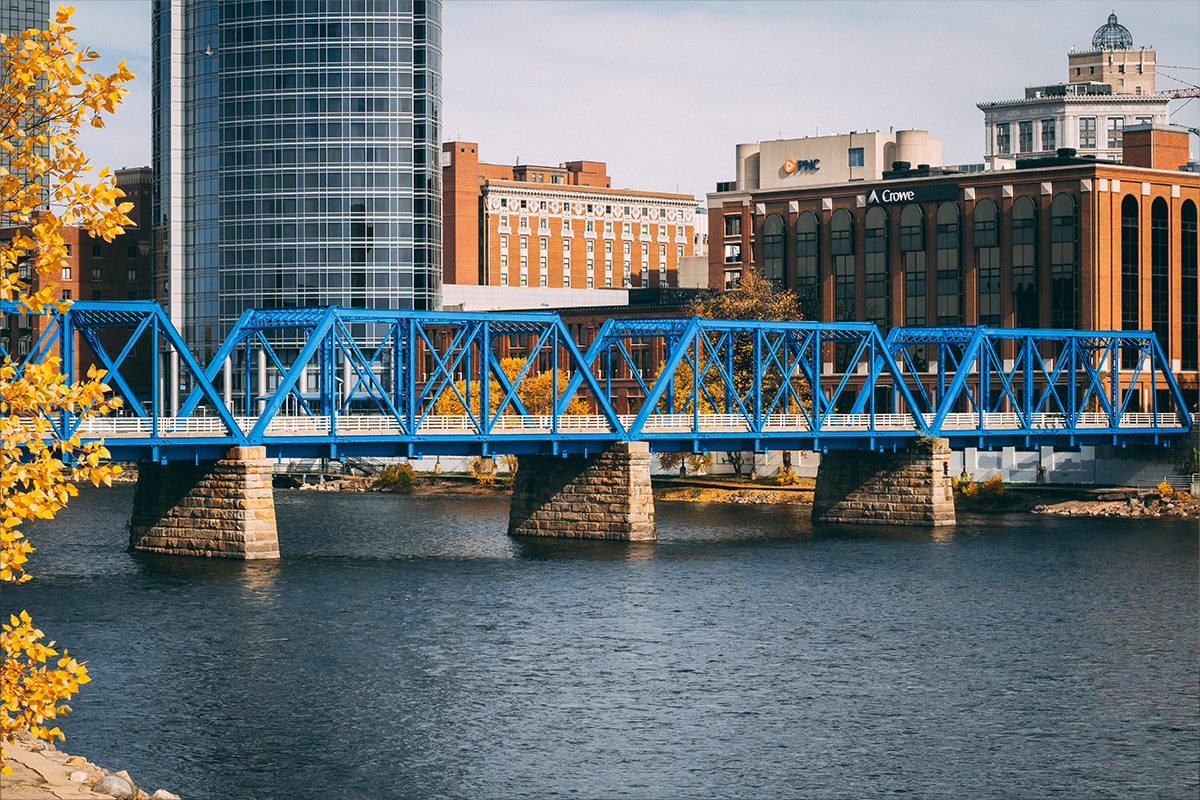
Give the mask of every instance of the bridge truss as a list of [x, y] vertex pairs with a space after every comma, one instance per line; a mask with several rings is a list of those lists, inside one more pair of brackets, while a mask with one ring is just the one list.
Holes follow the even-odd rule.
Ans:
[[[157, 303], [92, 301], [55, 313], [22, 362], [59, 355], [70, 379], [78, 350], [89, 349], [126, 405], [120, 414], [84, 420], [68, 413], [53, 421], [56, 435], [104, 439], [114, 458], [159, 460], [216, 458], [231, 446], [264, 446], [273, 458], [522, 453], [592, 453], [615, 441], [646, 440], [653, 451], [801, 449], [893, 449], [919, 437], [946, 437], [953, 446], [992, 447], [1166, 442], [1187, 432], [1193, 422], [1156, 338], [1151, 332], [988, 329], [983, 327], [891, 328], [885, 336], [871, 323], [767, 322], [682, 318], [606, 321], [583, 351], [559, 316], [551, 313], [449, 313], [319, 307], [248, 310], [202, 365]], [[148, 386], [131, 379], [129, 357], [143, 347], [152, 354]]]

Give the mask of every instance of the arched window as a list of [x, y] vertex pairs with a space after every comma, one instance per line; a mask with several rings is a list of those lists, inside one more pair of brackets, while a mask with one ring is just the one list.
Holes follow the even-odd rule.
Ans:
[[961, 233], [960, 212], [956, 202], [945, 202], [939, 206], [936, 219], [936, 254], [937, 280], [936, 285], [937, 325], [962, 325], [962, 309]]
[[1079, 324], [1079, 296], [1080, 290], [1078, 256], [1078, 218], [1077, 203], [1072, 195], [1061, 193], [1054, 197], [1050, 207], [1051, 225], [1051, 326], [1059, 328], [1077, 328]]
[[997, 326], [1002, 325], [1000, 287], [1001, 275], [998, 208], [993, 201], [984, 199], [975, 204], [974, 213], [973, 244], [975, 248], [978, 286], [978, 325]]
[[1139, 317], [1139, 300], [1140, 296], [1139, 277], [1139, 207], [1137, 198], [1132, 195], [1125, 195], [1121, 205], [1121, 312], [1122, 330], [1140, 330]]
[[1200, 327], [1197, 322], [1200, 311], [1200, 300], [1198, 294], [1197, 208], [1195, 202], [1186, 199], [1181, 208], [1181, 271], [1182, 275], [1181, 298], [1181, 328], [1182, 340], [1181, 367], [1186, 370], [1200, 370]]
[[1019, 327], [1037, 327], [1039, 323], [1037, 260], [1038, 241], [1037, 230], [1037, 211], [1033, 198], [1026, 196], [1016, 198], [1012, 210], [1012, 283], [1014, 310], [1014, 326]]
[[865, 320], [873, 322], [882, 327], [890, 327], [890, 290], [888, 248], [888, 219], [886, 211], [882, 207], [874, 206], [868, 210], [865, 219], [864, 241], [865, 305]]
[[786, 225], [781, 214], [771, 214], [764, 221], [762, 231], [763, 252], [762, 271], [763, 276], [775, 282], [778, 286], [782, 287], [785, 279], [785, 235]]
[[833, 213], [831, 221], [831, 253], [835, 282], [835, 300], [834, 317], [835, 321], [855, 321], [855, 276], [854, 223], [850, 212], [844, 209], [839, 209]]
[[796, 245], [795, 249], [796, 267], [795, 289], [804, 318], [820, 320], [820, 241], [819, 220], [813, 212], [807, 211], [799, 216], [796, 225]]
[[926, 264], [924, 214], [920, 206], [910, 203], [902, 209], [900, 219], [900, 251], [904, 273], [905, 301], [905, 325], [927, 325], [926, 300]]
[[1167, 201], [1161, 197], [1154, 199], [1151, 209], [1151, 328], [1158, 338], [1161, 346], [1170, 359], [1169, 345], [1171, 300], [1169, 274], [1170, 250], [1169, 211]]

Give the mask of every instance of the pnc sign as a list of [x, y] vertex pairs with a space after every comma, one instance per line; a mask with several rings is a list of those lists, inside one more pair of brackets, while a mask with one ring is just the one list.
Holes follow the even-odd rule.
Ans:
[[913, 202], [917, 203], [953, 200], [958, 196], [959, 188], [958, 184], [943, 184], [939, 185], [895, 188], [872, 189], [866, 197], [866, 205], [882, 205]]
[[806, 160], [790, 159], [786, 159], [784, 163], [784, 172], [790, 175], [802, 170], [805, 171], [814, 172], [820, 169], [819, 164], [821, 159], [810, 159]]

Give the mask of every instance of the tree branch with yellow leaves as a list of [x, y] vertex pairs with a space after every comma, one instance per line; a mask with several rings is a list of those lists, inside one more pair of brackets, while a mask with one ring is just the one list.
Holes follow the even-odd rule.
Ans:
[[[122, 61], [111, 75], [90, 71], [99, 54], [76, 43], [69, 21], [74, 8], [61, 6], [44, 28], [0, 37], [0, 199], [3, 203], [1, 225], [18, 229], [9, 241], [0, 242], [0, 300], [15, 302], [34, 314], [64, 309], [68, 304], [55, 300], [52, 277], [68, 264], [62, 228], [75, 225], [97, 238], [111, 241], [131, 224], [123, 192], [109, 182], [107, 167], [96, 173], [76, 143], [83, 126], [102, 127], [127, 92], [125, 84], [134, 77]], [[17, 584], [30, 579], [24, 568], [32, 547], [19, 528], [24, 521], [52, 518], [77, 493], [76, 482], [110, 483], [118, 467], [104, 463], [109, 454], [102, 443], [60, 437], [49, 421], [62, 411], [83, 418], [115, 409], [121, 402], [110, 396], [102, 374], [91, 367], [85, 380], [69, 384], [56, 357], [19, 366], [6, 356], [0, 363], [0, 582]], [[24, 610], [2, 625], [0, 675], [0, 755], [17, 730], [26, 730], [43, 739], [63, 738], [60, 729], [50, 721], [70, 710], [63, 702], [89, 680], [85, 666], [53, 646]], [[29, 264], [39, 279], [22, 280], [19, 267]]]

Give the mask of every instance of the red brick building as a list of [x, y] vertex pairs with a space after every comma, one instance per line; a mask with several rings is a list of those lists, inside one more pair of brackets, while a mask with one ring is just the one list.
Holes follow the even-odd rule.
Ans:
[[479, 161], [477, 143], [449, 142], [443, 144], [443, 282], [451, 284], [580, 288], [679, 286], [677, 269], [681, 259], [692, 256], [697, 249], [696, 202], [690, 195], [612, 189], [604, 162], [575, 161], [553, 166], [487, 164]]
[[[78, 227], [63, 228], [63, 235], [67, 248], [68, 266], [52, 278], [58, 297], [70, 300], [153, 300], [150, 251], [152, 173], [149, 167], [116, 170], [115, 184], [135, 206], [129, 215], [135, 224], [111, 242], [95, 239]], [[0, 344], [15, 358], [24, 357], [36, 343], [46, 324], [46, 318], [26, 315], [7, 315], [0, 329]], [[138, 344], [121, 372], [136, 391], [140, 385], [149, 386], [149, 344]], [[89, 363], [97, 363], [85, 343], [76, 342], [81, 358], [76, 367], [86, 372]], [[0, 228], [0, 237], [10, 240], [16, 228]], [[36, 276], [24, 270], [25, 277], [36, 280]], [[131, 377], [142, 373], [145, 379], [140, 381]]]
[[1126, 129], [1124, 164], [1075, 157], [1072, 152], [1022, 162], [1017, 169], [964, 174], [936, 168], [912, 170], [900, 163], [881, 180], [782, 190], [718, 192], [707, 196], [713, 245], [709, 250], [710, 286], [728, 285], [746, 269], [758, 269], [799, 294], [810, 318], [873, 321], [881, 325], [978, 325], [1009, 327], [1154, 330], [1190, 404], [1198, 397], [1197, 205], [1200, 201], [1200, 176], [1179, 170], [1188, 157], [1186, 130], [1146, 124]]

